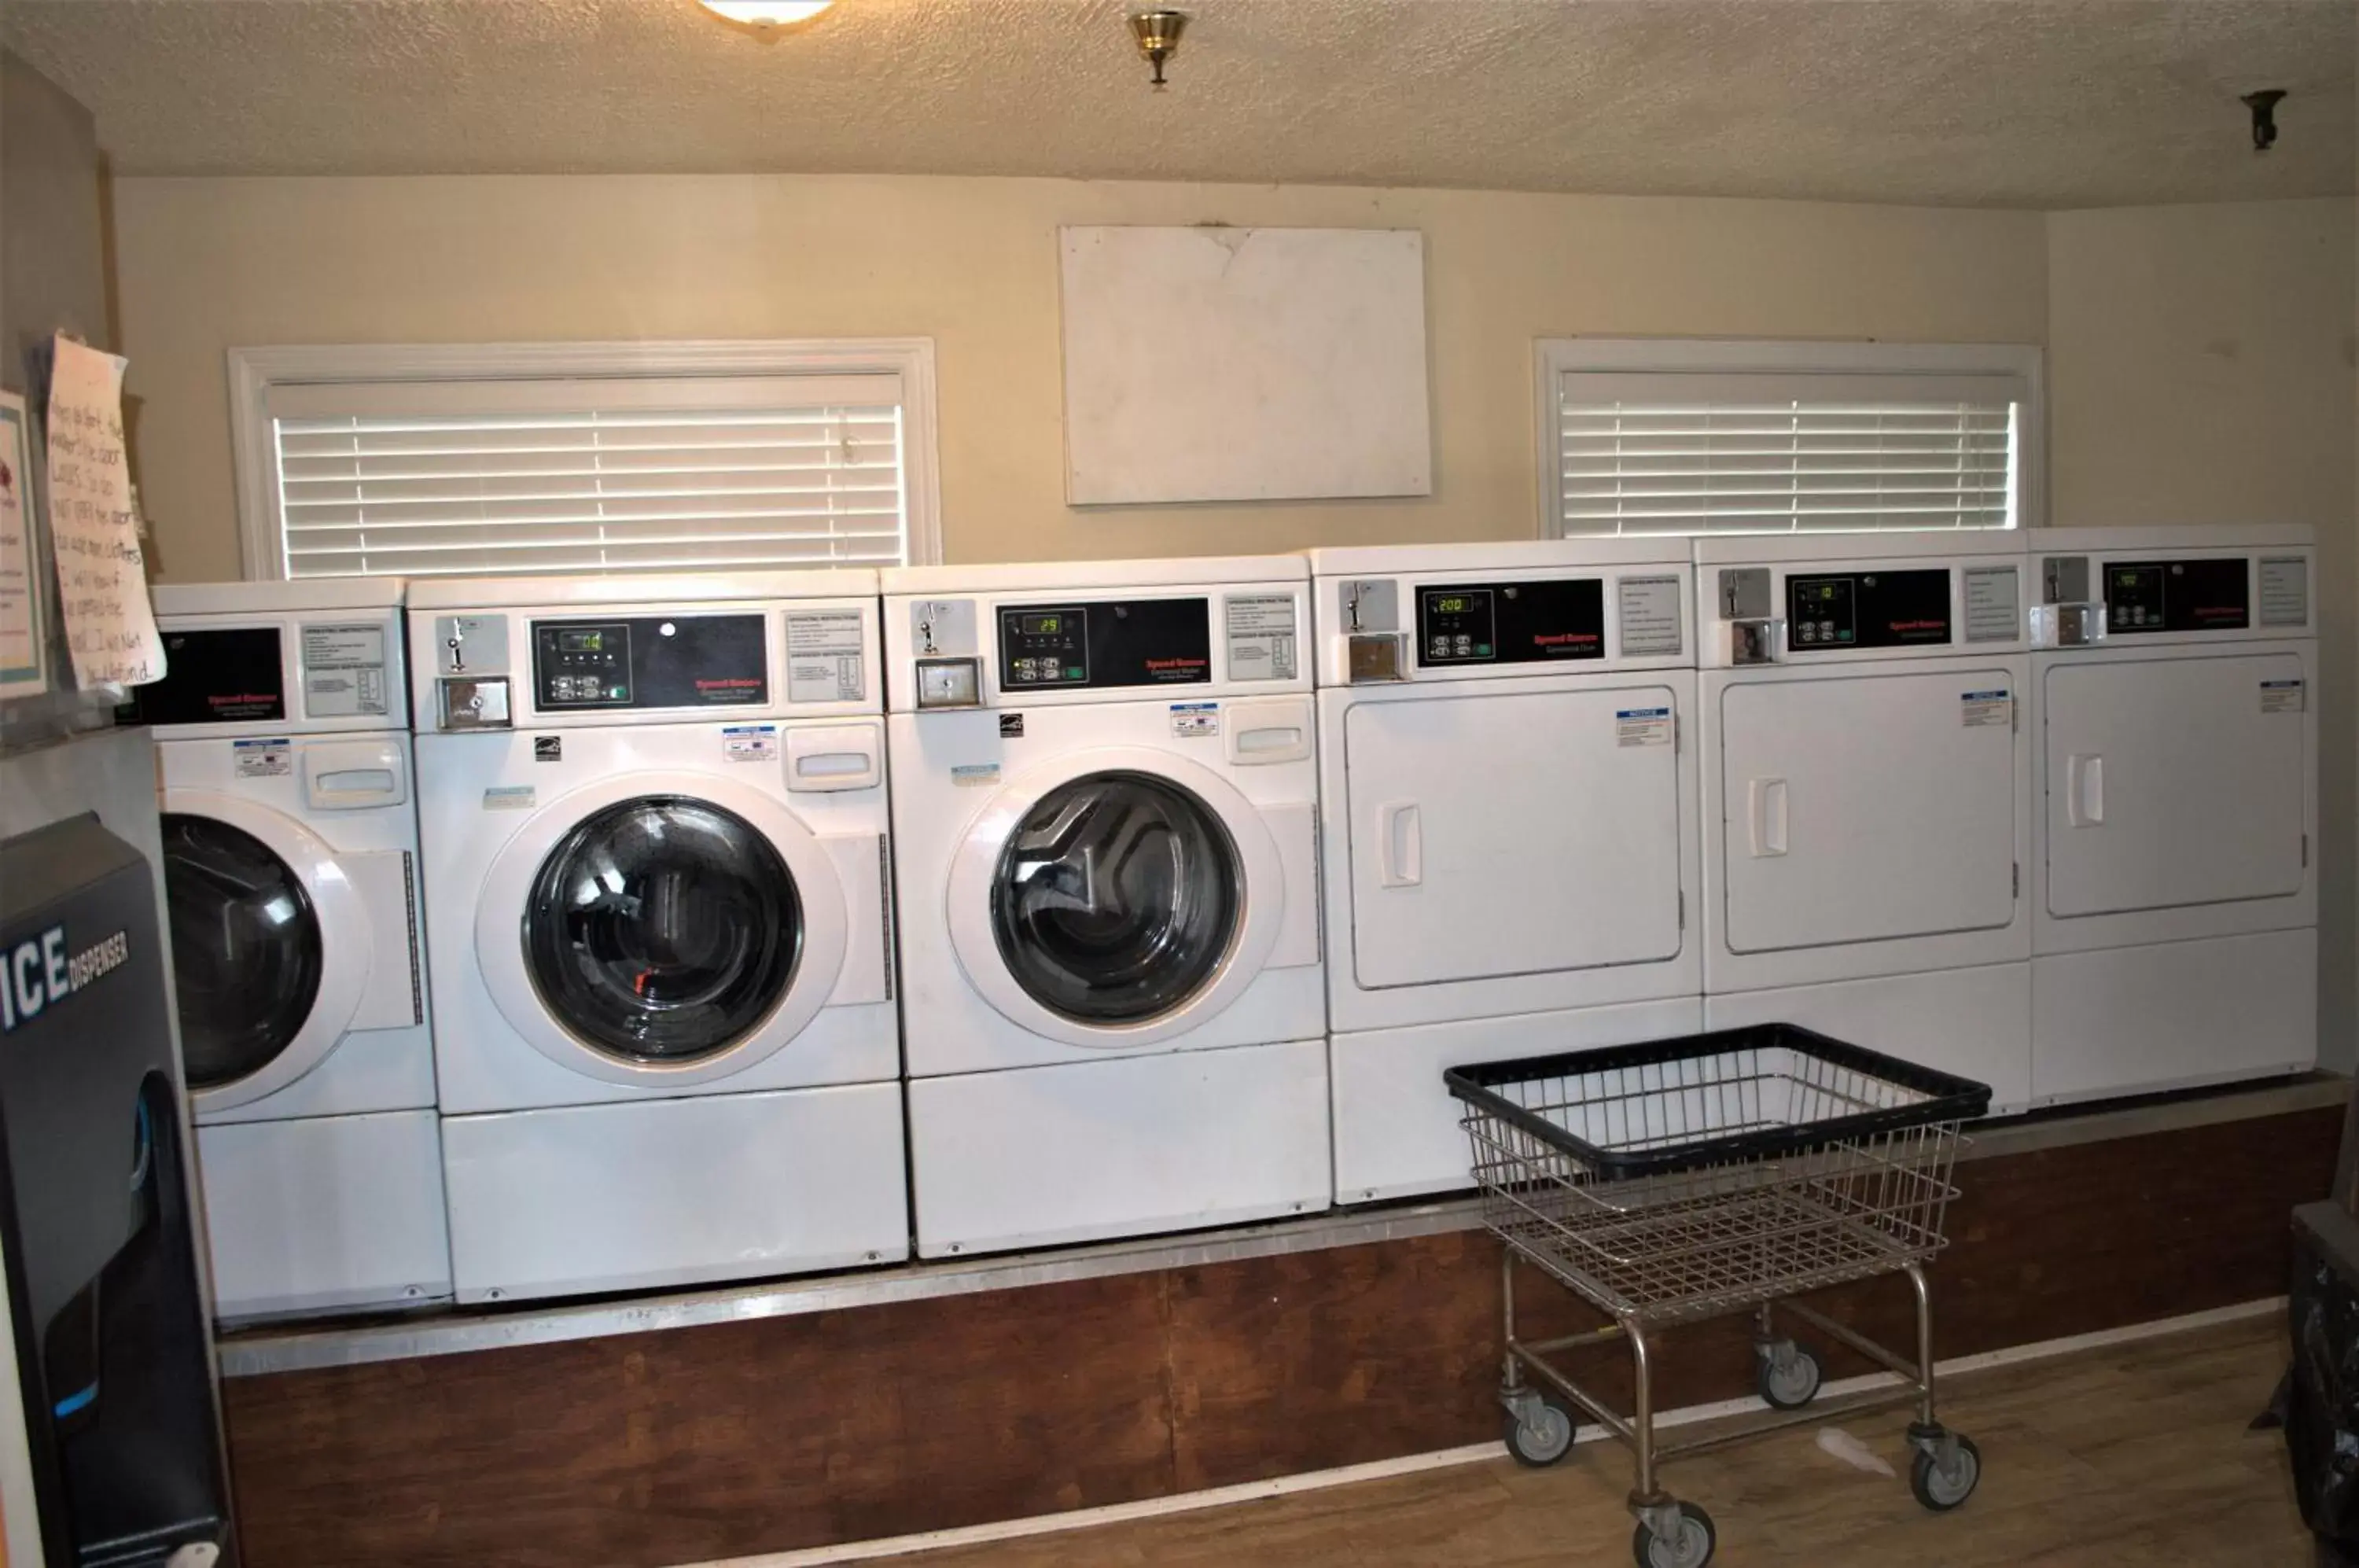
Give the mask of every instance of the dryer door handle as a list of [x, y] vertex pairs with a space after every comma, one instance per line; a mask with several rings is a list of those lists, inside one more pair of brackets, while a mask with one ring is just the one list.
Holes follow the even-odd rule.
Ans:
[[1421, 884], [1421, 833], [1419, 807], [1414, 801], [1394, 801], [1378, 807], [1379, 885], [1386, 888], [1413, 887]]
[[1784, 779], [1755, 779], [1748, 782], [1747, 795], [1750, 855], [1756, 858], [1785, 856], [1788, 851], [1788, 783]]
[[2068, 822], [2075, 828], [2103, 826], [2104, 819], [2104, 760], [2101, 755], [2076, 755], [2068, 757], [2067, 799]]

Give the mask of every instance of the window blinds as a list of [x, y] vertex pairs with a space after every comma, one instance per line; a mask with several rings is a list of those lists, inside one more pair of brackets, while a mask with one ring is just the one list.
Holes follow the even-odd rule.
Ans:
[[1568, 373], [1560, 377], [1558, 414], [1561, 530], [1566, 534], [1665, 534], [1996, 528], [2016, 526], [2018, 419], [2024, 401], [2016, 378], [1986, 376], [1820, 376]]
[[907, 550], [899, 378], [889, 375], [275, 385], [269, 392], [286, 576], [582, 573], [903, 562]]

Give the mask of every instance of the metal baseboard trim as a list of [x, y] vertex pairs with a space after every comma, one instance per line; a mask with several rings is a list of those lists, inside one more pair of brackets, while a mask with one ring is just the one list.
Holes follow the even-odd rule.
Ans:
[[[1230, 1229], [1136, 1239], [1047, 1252], [924, 1263], [710, 1290], [548, 1307], [451, 1311], [388, 1322], [240, 1332], [218, 1345], [222, 1377], [235, 1378], [566, 1342], [919, 1301], [1374, 1244], [1473, 1229], [1481, 1225], [1479, 1203], [1471, 1196], [1360, 1209]], [[1975, 1127], [1962, 1160], [1986, 1159], [2345, 1105], [2351, 1096], [2351, 1079], [2321, 1073], [2262, 1085], [2161, 1096], [2132, 1104], [2046, 1112]]]

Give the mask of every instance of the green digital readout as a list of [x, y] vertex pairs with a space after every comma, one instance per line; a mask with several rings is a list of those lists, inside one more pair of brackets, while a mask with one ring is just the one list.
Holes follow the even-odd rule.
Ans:
[[1445, 615], [1453, 615], [1465, 613], [1473, 607], [1471, 599], [1463, 595], [1451, 596], [1439, 596], [1429, 601], [1431, 613]]
[[1027, 615], [1021, 623], [1021, 633], [1027, 636], [1054, 636], [1061, 632], [1061, 616], [1054, 615]]
[[1795, 585], [1795, 596], [1798, 603], [1821, 604], [1832, 604], [1839, 601], [1843, 584], [1838, 582], [1800, 583]]
[[560, 651], [567, 653], [595, 653], [603, 650], [603, 632], [595, 630], [571, 630], [560, 632], [559, 639]]

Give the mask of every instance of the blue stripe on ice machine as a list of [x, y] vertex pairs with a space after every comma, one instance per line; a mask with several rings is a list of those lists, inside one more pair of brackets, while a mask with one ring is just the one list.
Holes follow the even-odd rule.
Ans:
[[44, 1555], [49, 1568], [161, 1564], [194, 1543], [212, 1543], [234, 1563], [173, 1073], [167, 982], [148, 862], [87, 814], [0, 842], [0, 1236]]

